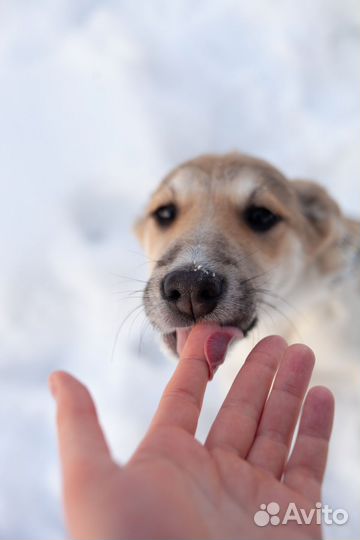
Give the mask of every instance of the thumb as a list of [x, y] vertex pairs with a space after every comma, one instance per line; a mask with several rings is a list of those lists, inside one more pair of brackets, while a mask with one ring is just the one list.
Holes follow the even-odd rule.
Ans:
[[84, 484], [99, 477], [99, 473], [103, 474], [104, 468], [113, 465], [108, 447], [98, 420], [94, 403], [89, 392], [84, 385], [70, 375], [64, 372], [54, 372], [49, 379], [49, 385], [57, 407], [57, 426], [60, 456], [62, 466], [65, 497], [70, 493], [80, 493]]

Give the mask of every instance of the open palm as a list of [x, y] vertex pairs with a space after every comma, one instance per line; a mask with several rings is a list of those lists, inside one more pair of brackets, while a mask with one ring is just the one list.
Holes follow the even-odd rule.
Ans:
[[[149, 431], [130, 461], [122, 468], [112, 460], [96, 416], [95, 408], [87, 390], [71, 376], [60, 372], [52, 375], [51, 384], [58, 406], [58, 428], [64, 479], [64, 496], [67, 521], [73, 538], [321, 538], [321, 529], [316, 523], [301, 525], [291, 521], [285, 525], [279, 524], [290, 502], [308, 512], [319, 502], [333, 415], [333, 397], [327, 389], [319, 387], [310, 390], [305, 401], [299, 429], [292, 455], [288, 460], [289, 447], [314, 364], [313, 353], [303, 345], [288, 346], [280, 337], [268, 337], [255, 347], [237, 376], [212, 426], [205, 444], [199, 443], [194, 436], [208, 378], [208, 370], [204, 355], [204, 343], [222, 333], [220, 327], [196, 326], [189, 337], [176, 370], [164, 393]], [[263, 528], [254, 523], [254, 514], [270, 502], [277, 503], [275, 520]]]

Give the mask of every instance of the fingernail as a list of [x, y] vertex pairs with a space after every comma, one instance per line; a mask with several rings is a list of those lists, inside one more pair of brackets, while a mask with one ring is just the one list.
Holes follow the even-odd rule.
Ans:
[[220, 365], [224, 362], [227, 350], [230, 343], [233, 340], [234, 336], [230, 334], [220, 332], [216, 332], [209, 337], [204, 346], [204, 351], [208, 366], [209, 370], [209, 380], [213, 379], [215, 373]]

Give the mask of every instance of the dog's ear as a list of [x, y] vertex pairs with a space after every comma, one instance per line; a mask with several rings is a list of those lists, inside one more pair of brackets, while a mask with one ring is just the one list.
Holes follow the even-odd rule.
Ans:
[[303, 216], [311, 227], [315, 236], [321, 241], [321, 239], [325, 240], [328, 235], [332, 232], [335, 223], [341, 216], [341, 212], [339, 207], [324, 188], [315, 182], [301, 179], [302, 180], [295, 180], [291, 183], [294, 186]]
[[352, 235], [349, 229], [348, 220], [344, 217], [338, 205], [335, 201], [323, 187], [312, 181], [302, 180], [294, 180], [292, 184], [295, 190], [303, 220], [301, 227], [305, 238], [309, 255], [316, 260], [319, 267], [326, 273], [333, 273], [338, 271], [344, 266], [347, 256], [347, 251], [352, 249], [350, 240]]

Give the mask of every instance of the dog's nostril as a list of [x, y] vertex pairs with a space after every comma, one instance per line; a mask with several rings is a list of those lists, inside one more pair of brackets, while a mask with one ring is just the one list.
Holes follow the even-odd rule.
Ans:
[[201, 300], [207, 301], [206, 300], [213, 298], [213, 296], [209, 290], [208, 289], [204, 289], [200, 291], [199, 290], [198, 297]]
[[164, 298], [168, 301], [174, 302], [178, 300], [181, 296], [183, 287], [182, 282], [177, 272], [170, 272], [164, 279], [162, 285], [162, 289]]
[[220, 280], [213, 280], [215, 281], [210, 281], [205, 285], [199, 289], [197, 296], [200, 301], [204, 301], [213, 300], [217, 298], [221, 295], [222, 291], [222, 281]]
[[181, 296], [181, 292], [176, 289], [172, 289], [174, 290], [170, 290], [167, 294], [167, 299], [172, 300], [170, 301], [175, 301], [179, 299]]

